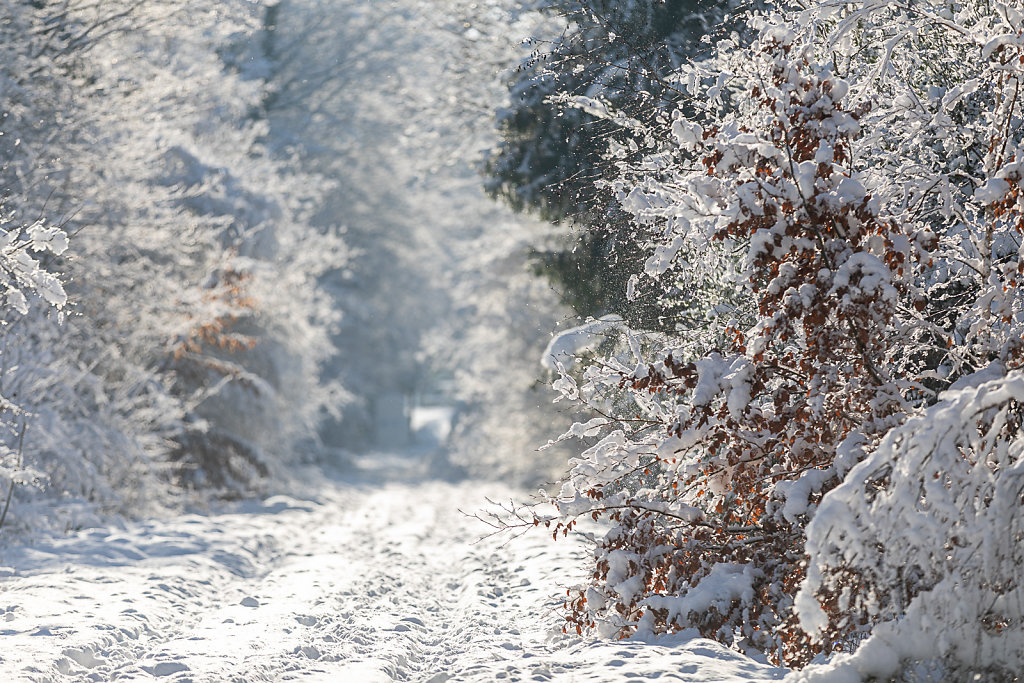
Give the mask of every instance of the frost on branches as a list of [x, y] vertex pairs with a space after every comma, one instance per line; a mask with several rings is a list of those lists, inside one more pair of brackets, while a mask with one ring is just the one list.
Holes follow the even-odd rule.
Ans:
[[29, 310], [29, 297], [38, 296], [47, 305], [59, 309], [67, 303], [67, 296], [59, 279], [44, 269], [43, 262], [47, 255], [60, 256], [68, 247], [67, 235], [58, 227], [46, 225], [44, 221], [39, 220], [26, 227], [0, 215], [0, 285], [4, 305], [25, 316]]
[[276, 131], [258, 115], [268, 79], [244, 76], [229, 61], [234, 47], [254, 44], [262, 26], [263, 9], [249, 2], [144, 0], [124, 5], [77, 0], [50, 4], [0, 0], [0, 192], [0, 538], [41, 529], [75, 529], [117, 514], [150, 515], [218, 490], [232, 496], [285, 473], [315, 440], [316, 421], [338, 403], [335, 387], [321, 379], [321, 367], [336, 353], [328, 334], [339, 318], [334, 301], [318, 284], [322, 275], [346, 260], [344, 243], [312, 225], [312, 216], [333, 184], [270, 152]]
[[954, 670], [976, 670], [982, 664], [1019, 671], [1024, 627], [1013, 569], [1022, 539], [1016, 513], [1024, 502], [1014, 473], [1019, 466], [1024, 316], [1021, 309], [1024, 153], [1020, 83], [1024, 62], [1024, 17], [1010, 4], [919, 2], [898, 7], [872, 3], [819, 3], [809, 9], [752, 13], [744, 30], [718, 43], [713, 59], [680, 69], [674, 83], [689, 99], [638, 134], [662, 140], [661, 150], [637, 163], [620, 156], [617, 177], [606, 181], [633, 218], [630, 230], [650, 251], [646, 267], [630, 280], [630, 297], [653, 296], [684, 315], [671, 335], [623, 330], [621, 349], [598, 357], [574, 377], [562, 369], [562, 392], [600, 415], [564, 435], [589, 439], [556, 500], [561, 531], [585, 515], [610, 522], [610, 530], [596, 541], [592, 579], [567, 601], [570, 625], [623, 636], [688, 630], [801, 668], [818, 654], [862, 648], [888, 655], [834, 658], [827, 670], [890, 677], [909, 661], [929, 660]]

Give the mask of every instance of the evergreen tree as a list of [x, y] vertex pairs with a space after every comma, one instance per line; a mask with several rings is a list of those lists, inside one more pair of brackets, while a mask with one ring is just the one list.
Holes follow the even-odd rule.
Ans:
[[[568, 242], [534, 254], [539, 271], [551, 277], [564, 298], [582, 317], [617, 313], [641, 328], [672, 326], [668, 316], [652, 301], [627, 299], [625, 283], [641, 255], [641, 247], [625, 227], [628, 220], [599, 181], [609, 176], [612, 164], [605, 153], [612, 144], [622, 158], [637, 159], [654, 146], [655, 140], [638, 137], [600, 114], [607, 106], [636, 122], [650, 123], [651, 114], [681, 100], [682, 92], [665, 77], [702, 50], [702, 39], [722, 17], [727, 3], [720, 0], [555, 0], [544, 10], [564, 21], [564, 30], [553, 41], [541, 43], [516, 71], [510, 86], [511, 106], [498, 116], [502, 142], [488, 163], [488, 190], [520, 210], [534, 210], [547, 220], [572, 222], [583, 229]], [[581, 97], [589, 106], [578, 106]]]

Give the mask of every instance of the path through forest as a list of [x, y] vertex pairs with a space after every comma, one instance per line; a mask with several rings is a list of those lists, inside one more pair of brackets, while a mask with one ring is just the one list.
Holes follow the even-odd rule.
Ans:
[[400, 473], [386, 481], [367, 475], [327, 481], [300, 498], [277, 496], [258, 502], [232, 504], [212, 515], [186, 515], [173, 520], [91, 530], [4, 551], [0, 600], [0, 681], [86, 681], [160, 678], [171, 681], [459, 681], [774, 680], [782, 674], [703, 639], [655, 644], [582, 640], [559, 633], [558, 586], [577, 579], [580, 549], [571, 539], [557, 542], [537, 531], [503, 545], [498, 538], [479, 539], [488, 529], [459, 510], [478, 511], [490, 499], [522, 498], [524, 493], [496, 485], [421, 478], [422, 460], [412, 457], [374, 455], [363, 459], [371, 468]]

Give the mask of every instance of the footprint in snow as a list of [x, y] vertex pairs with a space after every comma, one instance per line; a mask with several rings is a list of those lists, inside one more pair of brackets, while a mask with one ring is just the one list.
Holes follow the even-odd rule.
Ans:
[[63, 652], [64, 655], [78, 664], [86, 668], [93, 668], [105, 663], [105, 660], [96, 657], [94, 651], [90, 648], [86, 647], [81, 649], [68, 649]]
[[314, 646], [300, 646], [293, 649], [293, 654], [301, 654], [309, 659], [314, 660], [320, 659], [322, 655], [319, 649]]
[[170, 662], [161, 662], [154, 665], [145, 665], [141, 666], [142, 670], [156, 677], [162, 677], [189, 670], [189, 667], [180, 662], [168, 661]]

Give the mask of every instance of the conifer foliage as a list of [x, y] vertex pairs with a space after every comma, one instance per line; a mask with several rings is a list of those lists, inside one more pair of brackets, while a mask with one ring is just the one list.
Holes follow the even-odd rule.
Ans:
[[[529, 209], [548, 221], [572, 223], [585, 229], [566, 243], [545, 245], [536, 255], [538, 270], [552, 279], [563, 300], [581, 315], [617, 314], [644, 328], [657, 328], [664, 311], [637, 301], [626, 301], [624, 285], [642, 250], [622, 226], [629, 218], [617, 208], [613, 195], [594, 184], [614, 171], [614, 162], [604, 154], [612, 140], [621, 154], [638, 160], [649, 147], [646, 139], [606, 116], [609, 106], [620, 116], [650, 123], [659, 110], [679, 103], [681, 92], [665, 78], [688, 58], [708, 49], [700, 38], [721, 18], [728, 3], [720, 0], [682, 0], [623, 2], [616, 0], [559, 0], [541, 4], [551, 23], [560, 27], [548, 40], [532, 39], [530, 56], [518, 65], [509, 84], [510, 105], [499, 112], [500, 143], [488, 162], [488, 191], [518, 210]], [[575, 106], [581, 98], [588, 106]]]
[[[629, 281], [629, 296], [653, 291], [667, 309], [686, 311], [674, 330], [657, 334], [620, 327], [618, 345], [555, 382], [566, 398], [587, 404], [597, 417], [565, 433], [588, 442], [554, 500], [561, 516], [544, 521], [565, 532], [583, 515], [608, 522], [608, 531], [594, 538], [592, 578], [567, 598], [569, 626], [622, 636], [690, 630], [799, 668], [819, 653], [848, 652], [793, 676], [893, 676], [913, 661], [930, 660], [950, 674], [1020, 670], [1024, 629], [1020, 589], [1013, 575], [1021, 547], [1019, 486], [1022, 340], [1022, 119], [1020, 80], [1024, 66], [1024, 17], [1014, 4], [922, 1], [902, 5], [821, 2], [802, 8], [778, 3], [748, 14], [743, 28], [718, 43], [711, 59], [681, 67], [672, 77], [686, 101], [662, 108], [647, 123], [610, 111], [607, 118], [661, 145], [638, 161], [608, 149], [618, 174], [605, 184], [632, 219], [626, 228], [650, 256]], [[975, 608], [963, 608], [954, 590], [970, 590]]]

